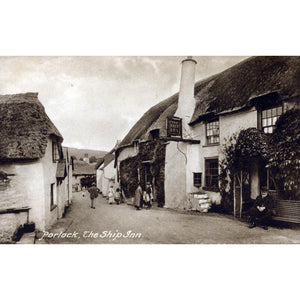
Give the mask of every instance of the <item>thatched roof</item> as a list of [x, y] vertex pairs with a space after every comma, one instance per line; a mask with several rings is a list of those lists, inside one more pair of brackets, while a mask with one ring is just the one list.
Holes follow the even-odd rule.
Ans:
[[102, 158], [99, 158], [96, 163], [94, 167], [96, 169], [97, 169], [103, 164], [104, 160], [103, 156]]
[[51, 135], [55, 136], [60, 142], [63, 140], [62, 136], [46, 114], [44, 107], [38, 99], [38, 93], [27, 93], [23, 94], [5, 95], [0, 95], [0, 149], [0, 160], [5, 161], [20, 159], [37, 159], [44, 156], [47, 145], [47, 138]]
[[103, 163], [103, 167], [101, 169], [105, 167], [113, 160], [114, 160], [115, 156], [114, 154], [119, 145], [120, 141], [118, 139], [115, 145], [109, 152], [105, 154], [102, 158], [98, 159], [95, 165], [95, 169], [98, 169]]
[[[143, 139], [147, 139], [149, 134], [151, 130], [156, 129], [166, 130], [165, 126], [166, 122], [166, 118], [173, 116], [177, 109], [178, 97], [178, 93], [159, 103], [148, 110], [139, 120], [132, 128], [118, 146], [118, 148], [131, 144], [134, 140]], [[162, 131], [160, 135], [164, 135]]]
[[230, 112], [240, 108], [249, 107], [254, 104], [250, 100], [256, 97], [270, 93], [277, 92], [283, 99], [294, 96], [300, 95], [300, 57], [276, 57], [269, 56], [265, 57], [254, 57], [247, 59], [232, 67], [220, 73], [209, 78], [202, 82], [197, 83], [195, 89], [196, 107], [190, 124], [200, 120], [203, 115], [210, 113], [220, 113], [226, 111]]
[[[232, 67], [220, 73], [203, 80], [199, 81], [195, 84], [195, 94], [196, 104], [194, 113], [190, 124], [192, 125], [201, 119], [204, 115], [220, 113], [227, 111], [229, 112], [253, 105], [251, 99], [274, 91], [279, 93], [282, 98], [300, 95], [300, 57], [254, 57], [247, 59]], [[152, 129], [160, 129], [160, 135], [164, 137], [166, 128], [166, 118], [174, 115], [177, 109], [178, 101], [178, 92], [176, 94], [161, 102], [149, 109], [138, 121], [120, 143], [118, 149], [132, 144], [134, 140], [147, 140], [149, 133]]]
[[96, 170], [95, 170], [94, 166], [90, 165], [84, 161], [80, 161], [76, 160], [75, 162], [74, 160], [74, 167], [73, 176], [85, 176], [94, 175], [96, 174]]
[[100, 169], [103, 169], [109, 164], [113, 161], [114, 161], [115, 157], [115, 155], [110, 153], [109, 153], [105, 155], [104, 158], [104, 163], [102, 168]]

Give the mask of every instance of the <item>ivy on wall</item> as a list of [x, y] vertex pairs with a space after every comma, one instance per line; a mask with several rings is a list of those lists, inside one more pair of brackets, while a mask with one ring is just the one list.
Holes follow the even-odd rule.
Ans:
[[284, 184], [284, 188], [287, 193], [287, 197], [296, 199], [299, 197], [300, 181], [299, 175], [300, 165], [300, 156], [299, 152], [300, 146], [300, 109], [296, 108], [285, 113], [277, 120], [276, 128], [272, 134], [266, 134], [255, 128], [248, 128], [232, 135], [225, 143], [223, 150], [224, 159], [220, 160], [220, 173], [219, 177], [221, 197], [225, 199], [225, 206], [227, 202], [231, 202], [233, 190], [233, 178], [234, 174], [242, 170], [248, 170], [254, 158], [260, 162], [267, 165], [265, 166], [274, 170], [278, 170], [279, 178]]
[[299, 199], [300, 195], [300, 124], [300, 108], [296, 108], [288, 111], [279, 118], [276, 124], [276, 127], [271, 137], [272, 152], [269, 161], [269, 167], [278, 169], [282, 180], [284, 184], [284, 189], [290, 198]]
[[166, 147], [164, 141], [160, 140], [159, 139], [156, 143], [155, 148], [153, 153], [153, 157], [151, 163], [150, 171], [154, 179], [155, 193], [155, 197], [158, 203], [158, 206], [163, 206], [165, 202], [164, 182], [165, 178], [165, 149]]
[[120, 162], [120, 184], [122, 189], [124, 193], [127, 198], [132, 197], [134, 196], [136, 188], [137, 188], [138, 184], [138, 169], [140, 168], [139, 157], [137, 156], [133, 156], [135, 157], [130, 157]]
[[140, 144], [139, 148], [139, 152], [136, 156], [128, 158], [120, 162], [120, 179], [121, 187], [124, 192], [126, 197], [133, 197], [138, 184], [138, 171], [139, 169], [142, 175], [144, 166], [141, 162], [146, 161], [150, 164], [150, 172], [153, 177], [154, 193], [155, 191], [154, 198], [161, 207], [164, 203], [164, 177], [165, 155], [165, 146], [164, 141], [157, 140], [155, 141], [150, 141]]

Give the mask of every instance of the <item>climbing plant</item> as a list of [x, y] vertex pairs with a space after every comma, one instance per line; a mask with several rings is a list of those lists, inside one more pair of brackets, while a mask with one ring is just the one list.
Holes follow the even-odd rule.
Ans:
[[165, 155], [165, 146], [164, 141], [160, 140], [153, 141], [142, 142], [139, 146], [139, 152], [136, 156], [128, 158], [120, 162], [120, 178], [121, 186], [124, 192], [126, 197], [133, 197], [136, 188], [137, 188], [139, 173], [140, 170], [140, 175], [143, 174], [143, 170], [144, 166], [142, 162], [147, 161], [150, 165], [150, 171], [155, 181], [153, 181], [155, 194], [154, 196], [158, 203], [161, 207], [164, 203], [164, 177]]
[[233, 182], [233, 175], [235, 171], [235, 163], [236, 159], [235, 154], [235, 147], [237, 140], [238, 136], [237, 132], [229, 138], [225, 140], [222, 151], [222, 158], [219, 163], [220, 170], [219, 177], [219, 188], [222, 199], [221, 203], [223, 207], [224, 211], [228, 211], [228, 212], [232, 210], [232, 203], [231, 198], [232, 200]]
[[165, 202], [164, 194], [165, 166], [165, 142], [162, 140], [157, 140], [155, 146], [151, 163], [150, 171], [154, 179], [154, 183], [156, 194], [155, 196], [159, 206], [163, 206]]
[[130, 157], [120, 162], [120, 181], [121, 187], [124, 192], [126, 197], [133, 197], [136, 189], [138, 185], [138, 170], [140, 166], [139, 159], [140, 158], [138, 156]]
[[284, 189], [289, 198], [297, 199], [300, 195], [300, 156], [300, 108], [295, 108], [284, 113], [278, 120], [276, 124], [276, 127], [271, 137], [271, 143], [273, 150], [270, 156], [269, 163], [269, 167], [278, 169], [282, 181], [284, 185]]
[[219, 177], [220, 185], [220, 191], [223, 198], [228, 199], [232, 198], [233, 184], [233, 177], [236, 172], [243, 170], [248, 169], [254, 158], [266, 165], [266, 167], [275, 170], [279, 170], [277, 180], [284, 183], [284, 189], [287, 193], [289, 198], [295, 198], [299, 197], [300, 181], [300, 155], [299, 151], [300, 147], [300, 109], [298, 108], [286, 112], [279, 118], [276, 124], [276, 128], [272, 134], [267, 134], [255, 128], [248, 128], [232, 135], [225, 143], [222, 150], [223, 158], [220, 162], [220, 173]]

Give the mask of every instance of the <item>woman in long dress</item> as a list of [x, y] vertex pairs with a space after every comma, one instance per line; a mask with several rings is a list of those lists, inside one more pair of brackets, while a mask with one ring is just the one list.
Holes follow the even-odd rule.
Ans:
[[114, 193], [113, 186], [110, 186], [109, 190], [108, 191], [108, 197], [109, 201], [108, 201], [111, 206], [114, 202]]
[[135, 195], [133, 204], [137, 210], [140, 210], [142, 205], [142, 201], [143, 193], [140, 183], [139, 183], [137, 188], [135, 192]]

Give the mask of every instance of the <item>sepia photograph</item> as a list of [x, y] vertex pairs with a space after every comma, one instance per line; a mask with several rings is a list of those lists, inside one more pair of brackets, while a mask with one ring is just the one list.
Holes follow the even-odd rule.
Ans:
[[0, 137], [0, 244], [300, 244], [300, 151], [300, 56], [190, 56], [0, 56]]
[[299, 9], [292, 1], [278, 2], [250, 1], [127, 1], [65, 0], [61, 1], [11, 0], [1, 2], [0, 95], [0, 206], [1, 298], [6, 299], [104, 299], [208, 299], [295, 299], [299, 293], [300, 203], [300, 144], [300, 76]]

